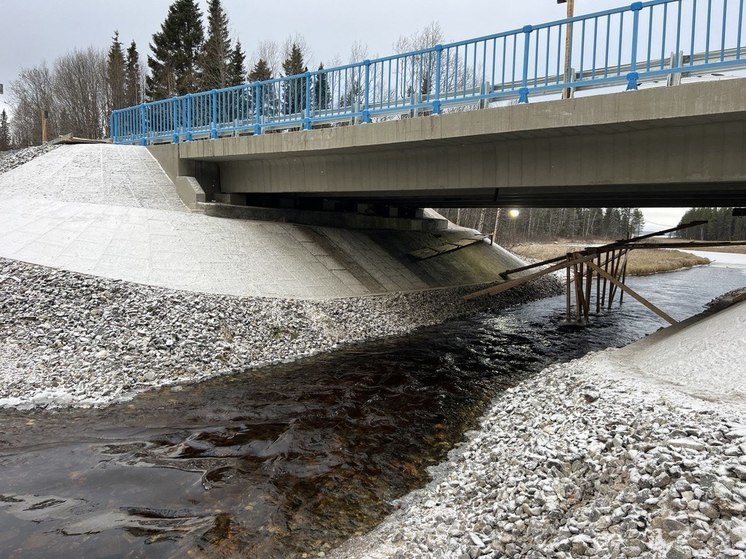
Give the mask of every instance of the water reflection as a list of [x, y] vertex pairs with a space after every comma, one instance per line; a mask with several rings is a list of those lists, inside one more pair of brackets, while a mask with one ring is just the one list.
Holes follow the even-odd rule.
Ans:
[[[102, 410], [50, 413], [2, 412], [0, 442], [0, 556], [9, 558], [58, 557], [290, 557], [327, 549], [350, 535], [370, 528], [388, 512], [391, 500], [426, 482], [425, 466], [438, 462], [480, 415], [494, 393], [551, 363], [607, 347], [622, 345], [664, 325], [662, 321], [634, 302], [595, 318], [587, 329], [564, 324], [564, 298], [558, 297], [511, 310], [501, 316], [483, 316], [430, 329], [403, 338], [368, 344], [288, 365], [252, 371], [195, 385], [146, 393], [134, 401]], [[702, 268], [660, 277], [634, 279], [631, 285], [678, 318], [697, 313], [708, 300], [725, 291], [746, 284], [743, 268]]]

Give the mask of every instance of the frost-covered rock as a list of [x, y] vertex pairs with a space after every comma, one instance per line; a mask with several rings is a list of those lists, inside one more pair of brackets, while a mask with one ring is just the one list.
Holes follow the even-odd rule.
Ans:
[[[434, 480], [430, 485], [399, 500], [397, 511], [369, 535], [348, 542], [332, 555], [337, 559], [412, 557], [433, 559], [471, 557], [475, 549], [480, 557], [563, 558], [589, 557], [604, 558], [644, 557], [673, 559], [742, 557], [746, 548], [746, 482], [742, 477], [741, 446], [746, 438], [746, 430], [737, 422], [744, 413], [703, 406], [684, 406], [681, 399], [665, 397], [665, 390], [653, 390], [628, 376], [626, 372], [600, 374], [599, 359], [607, 351], [565, 364], [555, 365], [497, 396], [477, 431], [449, 455], [449, 461], [431, 470]], [[448, 522], [443, 522], [437, 511], [445, 509], [452, 513]], [[422, 506], [428, 502], [438, 503], [439, 509]], [[418, 542], [426, 542], [427, 552], [418, 548]], [[743, 335], [736, 327], [731, 336]], [[745, 356], [732, 356], [739, 363]], [[486, 548], [474, 546], [480, 540]]]
[[459, 297], [470, 288], [447, 289], [377, 296], [319, 301], [212, 295], [166, 289], [84, 275], [0, 258], [0, 406], [34, 407], [99, 405], [126, 398], [150, 387], [190, 382], [270, 364], [282, 363], [357, 342], [408, 333], [415, 329], [486, 309], [485, 305], [500, 307], [553, 294], [558, 286], [550, 280], [473, 304]]
[[40, 146], [36, 146], [14, 150], [0, 152], [0, 174], [20, 166], [41, 155], [45, 154], [59, 146], [52, 144], [47, 144]]

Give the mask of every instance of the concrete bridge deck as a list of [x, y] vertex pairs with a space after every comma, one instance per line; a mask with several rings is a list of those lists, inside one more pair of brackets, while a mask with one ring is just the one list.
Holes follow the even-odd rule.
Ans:
[[740, 78], [455, 113], [362, 125], [151, 146], [151, 150], [171, 176], [203, 174], [202, 180], [226, 193], [245, 194], [251, 203], [320, 198], [392, 203], [416, 207], [513, 206], [558, 207], [746, 205], [746, 79]]

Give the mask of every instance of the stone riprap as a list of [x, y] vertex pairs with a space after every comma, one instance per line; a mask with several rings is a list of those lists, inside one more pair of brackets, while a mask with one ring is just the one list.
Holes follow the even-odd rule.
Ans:
[[558, 286], [550, 280], [474, 304], [462, 302], [463, 288], [459, 288], [323, 301], [231, 297], [165, 289], [79, 274], [0, 258], [0, 406], [82, 406], [99, 405], [130, 397], [140, 391], [167, 384], [193, 382], [258, 366], [296, 359], [350, 343], [399, 334], [482, 309], [486, 305], [495, 308], [556, 293]]
[[[466, 441], [449, 455], [448, 461], [432, 470], [434, 482], [398, 502], [396, 512], [370, 534], [347, 543], [331, 555], [336, 559], [431, 558], [617, 558], [636, 557], [673, 559], [746, 558], [746, 410], [743, 401], [723, 408], [696, 401], [690, 396], [633, 375], [629, 380], [624, 364], [637, 343], [622, 350], [609, 350], [565, 364], [556, 365], [498, 396], [477, 431], [470, 433]], [[710, 351], [694, 355], [683, 352], [679, 359], [698, 362], [704, 371], [717, 344], [711, 342]], [[733, 316], [742, 318], [746, 304], [709, 319], [733, 325]], [[744, 374], [737, 357], [728, 373], [734, 377]], [[734, 327], [727, 336], [737, 341], [743, 333]], [[605, 359], [618, 353], [620, 360]]]
[[43, 155], [59, 147], [53, 143], [40, 146], [36, 146], [0, 152], [0, 174], [4, 173], [22, 165], [41, 155]]

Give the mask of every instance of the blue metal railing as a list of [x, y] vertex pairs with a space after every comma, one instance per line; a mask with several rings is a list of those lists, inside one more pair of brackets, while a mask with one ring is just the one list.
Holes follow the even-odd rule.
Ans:
[[302, 74], [176, 97], [112, 111], [110, 126], [114, 143], [176, 142], [244, 133], [260, 134], [269, 129], [306, 129], [325, 123], [345, 121], [365, 123], [420, 111], [436, 114], [467, 105], [485, 106], [489, 102], [510, 98], [527, 103], [529, 98], [570, 88], [579, 89], [626, 85], [627, 89], [637, 89], [639, 83], [664, 79], [668, 76], [746, 67], [746, 47], [743, 43], [744, 0], [651, 0], [613, 9], [425, 49]]

